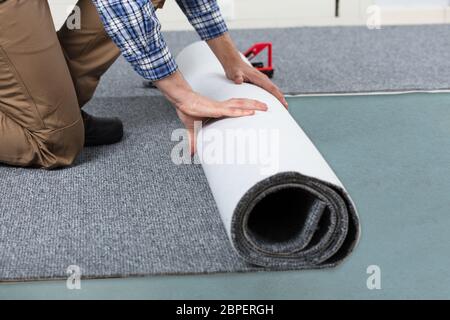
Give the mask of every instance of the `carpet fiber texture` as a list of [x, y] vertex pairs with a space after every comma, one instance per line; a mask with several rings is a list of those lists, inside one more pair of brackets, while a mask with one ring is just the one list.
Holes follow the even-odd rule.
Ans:
[[201, 167], [197, 165], [175, 166], [170, 158], [171, 150], [175, 143], [170, 141], [172, 130], [182, 127], [178, 120], [172, 107], [161, 96], [152, 98], [96, 99], [90, 104], [95, 106], [94, 114], [119, 116], [124, 121], [125, 137], [121, 143], [111, 146], [85, 149], [75, 166], [67, 169], [52, 171], [0, 167], [2, 196], [0, 200], [0, 280], [66, 277], [66, 268], [71, 265], [79, 265], [86, 277], [99, 277], [169, 273], [214, 272], [228, 270], [245, 270], [250, 269], [235, 253], [231, 247], [218, 214]]
[[[393, 91], [450, 89], [450, 44], [447, 40], [450, 36], [450, 27], [446, 25], [432, 25], [428, 26], [406, 26], [384, 27], [380, 30], [370, 30], [364, 27], [325, 27], [301, 28], [245, 30], [232, 30], [231, 34], [242, 52], [255, 42], [272, 41], [274, 48], [275, 82], [286, 94], [314, 93]], [[97, 94], [104, 97], [152, 95], [159, 94], [157, 90], [143, 89], [141, 77], [137, 76], [125, 60], [120, 58], [104, 78]], [[175, 56], [187, 45], [199, 39], [195, 32], [168, 32], [164, 35], [172, 52]]]
[[[126, 135], [121, 143], [107, 147], [86, 148], [72, 168], [50, 171], [0, 166], [2, 196], [0, 200], [0, 281], [66, 277], [66, 267], [78, 265], [86, 278], [178, 273], [201, 273], [261, 270], [265, 269], [247, 263], [232, 248], [202, 169], [199, 165], [174, 165], [170, 157], [173, 146], [177, 143], [170, 140], [172, 130], [182, 127], [172, 107], [161, 97], [96, 99], [90, 104], [96, 108], [93, 113], [101, 115], [118, 115], [124, 122]], [[273, 258], [245, 251], [248, 246], [236, 232], [244, 256], [258, 264], [271, 264], [271, 269], [286, 269], [333, 265], [343, 259], [353, 247], [354, 239], [350, 237], [347, 245], [341, 245], [348, 231], [341, 232], [337, 223], [340, 219], [320, 219], [325, 205], [333, 208], [344, 199], [322, 183], [317, 184], [312, 180], [303, 181], [295, 174], [283, 177], [284, 182], [290, 179], [297, 187], [318, 189], [321, 194], [314, 202], [322, 205], [308, 214], [307, 228], [319, 235], [320, 242], [308, 238], [309, 230], [303, 230], [297, 239], [309, 244], [308, 248], [320, 248], [317, 253], [300, 250], [296, 259], [290, 265], [271, 248]], [[241, 202], [259, 204], [255, 199], [270, 185], [283, 186], [276, 177], [255, 187]], [[253, 208], [239, 208], [236, 220], [244, 219]], [[332, 212], [323, 216], [334, 217], [346, 213], [346, 209], [335, 209], [339, 213]], [[323, 247], [322, 242], [330, 238], [337, 249]], [[263, 219], [253, 229], [268, 228]], [[357, 234], [351, 222], [349, 234]], [[265, 244], [259, 239], [254, 240], [264, 249]], [[240, 226], [243, 222], [235, 221], [234, 226]], [[303, 262], [304, 253], [309, 258]], [[276, 213], [276, 208], [267, 212]], [[270, 195], [265, 195], [270, 203]], [[326, 199], [324, 204], [319, 198]]]

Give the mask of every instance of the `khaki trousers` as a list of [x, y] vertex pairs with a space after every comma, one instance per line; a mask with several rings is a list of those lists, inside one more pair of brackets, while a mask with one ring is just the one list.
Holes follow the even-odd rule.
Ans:
[[[71, 165], [83, 147], [84, 141], [84, 130], [80, 110], [92, 97], [101, 77], [121, 53], [106, 33], [96, 9], [90, 0], [79, 0], [78, 5], [81, 15], [81, 29], [68, 30], [66, 23], [56, 34], [47, 0], [7, 0], [0, 3], [0, 162], [17, 166], [27, 166], [53, 168]], [[154, 0], [155, 7], [161, 7], [164, 1]]]

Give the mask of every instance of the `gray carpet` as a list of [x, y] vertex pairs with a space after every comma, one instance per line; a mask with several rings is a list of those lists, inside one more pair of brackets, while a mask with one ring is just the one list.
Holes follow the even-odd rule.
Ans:
[[86, 277], [99, 277], [169, 273], [214, 272], [228, 270], [245, 270], [249, 269], [234, 252], [227, 237], [202, 170], [200, 166], [176, 166], [171, 162], [170, 153], [175, 142], [170, 141], [171, 131], [181, 127], [173, 110], [163, 98], [159, 97], [142, 98], [99, 98], [92, 102], [96, 114], [116, 115], [123, 119], [126, 130], [125, 140], [113, 146], [85, 149], [75, 166], [68, 169], [49, 171], [20, 169], [0, 166], [0, 185], [2, 190], [0, 224], [0, 280], [27, 279], [65, 277], [65, 269], [70, 265], [79, 265]]
[[[174, 165], [170, 157], [171, 151], [176, 142], [170, 141], [172, 131], [182, 127], [172, 107], [163, 97], [95, 98], [87, 109], [98, 115], [115, 115], [123, 119], [126, 132], [124, 140], [116, 145], [85, 149], [72, 168], [50, 171], [0, 166], [0, 186], [2, 190], [0, 201], [0, 281], [66, 278], [66, 268], [71, 265], [80, 265], [84, 277], [88, 278], [159, 274], [212, 273], [219, 272], [265, 270], [245, 262], [231, 246], [202, 169], [199, 165]], [[337, 253], [325, 263], [314, 263], [302, 260], [291, 265], [279, 258], [281, 267], [272, 269], [294, 269], [311, 268], [315, 265], [334, 265], [348, 255], [354, 244], [354, 238], [347, 245], [324, 251]], [[323, 221], [325, 229], [331, 228]], [[352, 237], [357, 232], [352, 230]]]
[[[421, 90], [450, 89], [450, 25], [432, 25], [430, 26], [409, 26], [385, 27], [380, 30], [370, 30], [364, 27], [336, 27], [242, 30], [232, 30], [232, 35], [241, 51], [246, 49], [255, 42], [272, 41], [274, 45], [275, 82], [286, 93], [370, 92], [375, 91]], [[97, 93], [101, 97], [156, 95], [157, 91], [142, 88], [142, 81], [121, 57], [106, 75]], [[187, 45], [199, 39], [194, 32], [167, 32], [165, 37], [174, 55]]]

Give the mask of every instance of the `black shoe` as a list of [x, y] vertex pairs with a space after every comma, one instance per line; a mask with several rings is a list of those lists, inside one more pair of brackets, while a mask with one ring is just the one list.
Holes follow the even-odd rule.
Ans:
[[81, 111], [82, 116], [84, 124], [85, 132], [85, 146], [95, 146], [106, 145], [116, 143], [122, 139], [123, 135], [123, 125], [120, 119], [116, 118], [101, 118], [92, 116], [83, 111]]

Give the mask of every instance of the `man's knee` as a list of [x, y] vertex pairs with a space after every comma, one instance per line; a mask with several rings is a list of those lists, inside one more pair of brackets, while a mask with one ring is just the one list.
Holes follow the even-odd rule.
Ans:
[[39, 161], [38, 165], [46, 169], [51, 169], [65, 167], [72, 165], [84, 146], [84, 129], [83, 122], [80, 117], [80, 120], [73, 124], [62, 129], [61, 129], [47, 133], [34, 133], [33, 135], [37, 141], [39, 148]]

